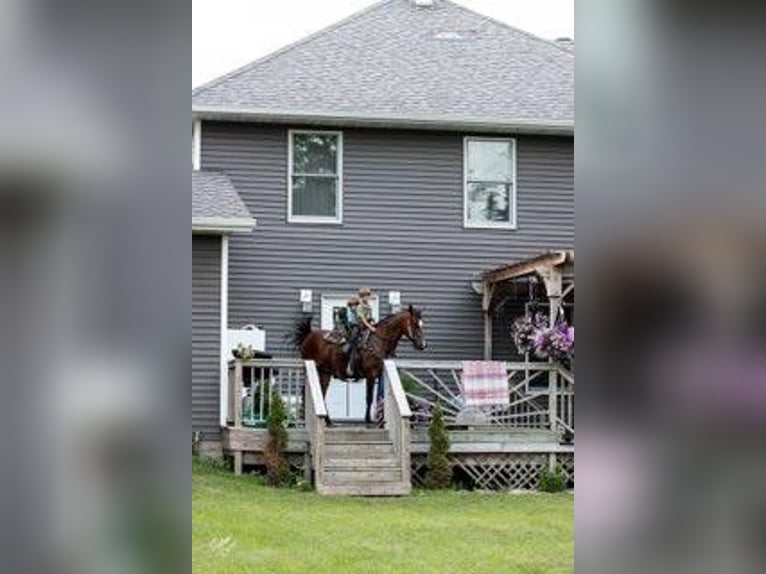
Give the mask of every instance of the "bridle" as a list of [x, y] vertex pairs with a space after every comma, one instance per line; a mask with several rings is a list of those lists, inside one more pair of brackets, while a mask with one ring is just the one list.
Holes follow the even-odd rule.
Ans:
[[407, 331], [405, 335], [407, 339], [411, 342], [416, 349], [420, 349], [419, 343], [415, 338], [413, 330], [413, 319], [414, 317], [411, 313], [408, 322], [408, 326]]

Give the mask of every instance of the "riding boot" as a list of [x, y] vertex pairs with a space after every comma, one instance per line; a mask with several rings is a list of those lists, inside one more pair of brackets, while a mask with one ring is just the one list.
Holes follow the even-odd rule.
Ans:
[[354, 377], [355, 366], [356, 358], [356, 354], [355, 349], [352, 349], [347, 364], [346, 372], [346, 376], [350, 379]]

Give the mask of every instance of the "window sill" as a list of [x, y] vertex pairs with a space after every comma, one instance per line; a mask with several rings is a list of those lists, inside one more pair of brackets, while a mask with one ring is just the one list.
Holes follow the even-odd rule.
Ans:
[[294, 217], [288, 217], [287, 224], [305, 224], [328, 225], [341, 226], [344, 221], [333, 218], [329, 218], [300, 216]]
[[508, 230], [515, 231], [518, 229], [516, 224], [508, 223], [510, 224], [474, 224], [464, 223], [463, 228], [466, 229], [489, 230]]

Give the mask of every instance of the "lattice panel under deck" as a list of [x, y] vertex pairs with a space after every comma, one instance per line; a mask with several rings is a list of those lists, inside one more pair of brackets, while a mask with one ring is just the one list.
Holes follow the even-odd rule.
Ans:
[[567, 488], [574, 488], [574, 454], [559, 454], [557, 457], [557, 461], [560, 465], [563, 474], [565, 478], [565, 484]]
[[[535, 489], [539, 486], [540, 471], [548, 465], [548, 454], [543, 453], [525, 454], [498, 453], [494, 454], [450, 455], [450, 461], [455, 469], [461, 469], [473, 482], [476, 488], [488, 490]], [[557, 460], [561, 466], [568, 488], [574, 485], [574, 456], [569, 454], [557, 454]], [[426, 459], [422, 457], [412, 459], [412, 475], [413, 485], [422, 486], [426, 470]]]

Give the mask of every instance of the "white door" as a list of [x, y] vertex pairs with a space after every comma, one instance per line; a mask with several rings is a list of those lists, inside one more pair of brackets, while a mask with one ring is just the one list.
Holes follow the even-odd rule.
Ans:
[[[365, 416], [366, 398], [366, 386], [363, 381], [347, 382], [337, 379], [332, 379], [326, 398], [326, 404], [330, 418], [336, 420], [363, 420]], [[326, 330], [332, 330], [335, 325], [336, 310], [344, 308], [350, 295], [337, 295], [322, 295], [321, 329]], [[379, 302], [377, 296], [373, 296], [369, 299], [375, 321], [379, 319]]]

